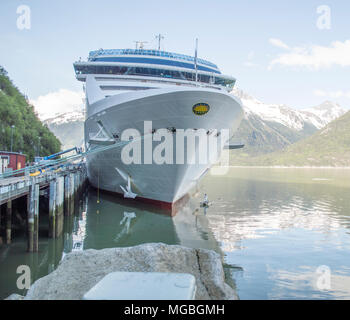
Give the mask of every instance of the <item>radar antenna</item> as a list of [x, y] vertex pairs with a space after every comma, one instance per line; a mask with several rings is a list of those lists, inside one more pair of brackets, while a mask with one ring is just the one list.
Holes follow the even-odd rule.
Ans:
[[149, 43], [146, 41], [134, 41], [136, 45], [135, 49], [142, 49], [140, 50], [144, 49], [144, 44]]

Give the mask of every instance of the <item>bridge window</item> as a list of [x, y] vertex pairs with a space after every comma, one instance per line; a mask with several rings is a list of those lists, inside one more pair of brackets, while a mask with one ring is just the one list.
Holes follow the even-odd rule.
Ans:
[[[138, 75], [152, 77], [160, 77], [174, 79], [178, 79], [190, 81], [195, 81], [195, 72], [186, 72], [175, 70], [163, 69], [159, 69], [143, 67], [134, 67], [112, 66], [85, 65], [84, 65], [75, 66], [76, 75], [83, 74], [103, 74], [126, 75]], [[198, 81], [202, 83], [207, 83], [219, 85], [231, 88], [235, 85], [235, 80], [229, 79], [223, 77], [213, 76], [202, 74], [198, 74]]]

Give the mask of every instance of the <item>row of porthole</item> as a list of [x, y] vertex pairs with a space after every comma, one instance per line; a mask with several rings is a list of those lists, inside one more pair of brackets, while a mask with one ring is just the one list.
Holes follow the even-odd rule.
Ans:
[[[172, 133], [176, 133], [176, 131], [177, 131], [175, 127], [168, 127], [167, 130]], [[120, 138], [120, 137], [118, 133], [113, 133], [112, 135], [115, 140], [119, 140]], [[206, 133], [208, 135], [210, 135], [214, 132], [210, 130], [209, 129]], [[151, 133], [154, 134], [157, 132], [157, 129], [152, 129]], [[219, 132], [215, 135], [216, 137], [220, 136], [220, 132]], [[194, 132], [195, 131], [199, 130], [197, 128], [193, 128]]]

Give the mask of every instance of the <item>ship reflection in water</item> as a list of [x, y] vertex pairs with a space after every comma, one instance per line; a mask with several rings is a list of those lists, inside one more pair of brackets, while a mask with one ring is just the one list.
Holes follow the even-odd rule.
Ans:
[[[111, 247], [121, 247], [132, 246], [144, 243], [161, 242], [168, 244], [177, 244], [197, 248], [205, 248], [220, 251], [219, 245], [208, 227], [208, 222], [203, 210], [203, 208], [196, 207], [197, 199], [198, 195], [194, 196], [181, 207], [181, 209], [175, 217], [170, 217], [168, 211], [163, 211], [153, 206], [149, 206], [135, 201], [117, 198], [113, 194], [99, 192], [98, 194], [95, 189], [90, 188], [86, 200], [86, 217], [79, 220], [77, 230], [72, 233], [71, 237], [83, 245], [84, 250], [90, 248], [99, 249]], [[82, 230], [79, 229], [82, 224]]]
[[[157, 209], [132, 200], [125, 200], [88, 188], [77, 207], [75, 215], [65, 220], [64, 235], [56, 240], [41, 238], [39, 246], [40, 252], [36, 254], [25, 254], [25, 234], [21, 240], [18, 236], [12, 245], [0, 247], [0, 299], [13, 292], [24, 293], [16, 289], [16, 267], [25, 263], [31, 267], [33, 281], [55, 269], [64, 255], [72, 251], [132, 246], [144, 243], [160, 242], [214, 250], [222, 256], [227, 282], [236, 288], [238, 295], [241, 299], [337, 299], [350, 298], [350, 208], [348, 193], [350, 185], [350, 170], [256, 169], [232, 168], [226, 176], [207, 175], [200, 183], [196, 194], [191, 196], [175, 217], [170, 217]], [[200, 206], [206, 193], [209, 199], [209, 207]]]

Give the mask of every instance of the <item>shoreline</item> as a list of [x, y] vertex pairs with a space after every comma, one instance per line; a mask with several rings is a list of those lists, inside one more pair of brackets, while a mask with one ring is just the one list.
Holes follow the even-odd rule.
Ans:
[[[103, 277], [113, 272], [164, 273], [174, 274], [183, 273], [192, 275], [195, 279], [196, 287], [194, 300], [238, 300], [237, 292], [225, 280], [225, 274], [220, 254], [211, 250], [190, 248], [179, 245], [169, 245], [159, 242], [157, 243], [146, 243], [134, 246], [82, 250], [68, 253], [53, 272], [36, 280], [25, 295], [11, 294], [4, 300], [81, 300], [87, 292], [99, 282]], [[142, 294], [146, 299], [149, 292], [142, 289]], [[138, 291], [139, 287], [134, 287], [129, 290]], [[141, 296], [138, 292], [135, 296]]]

